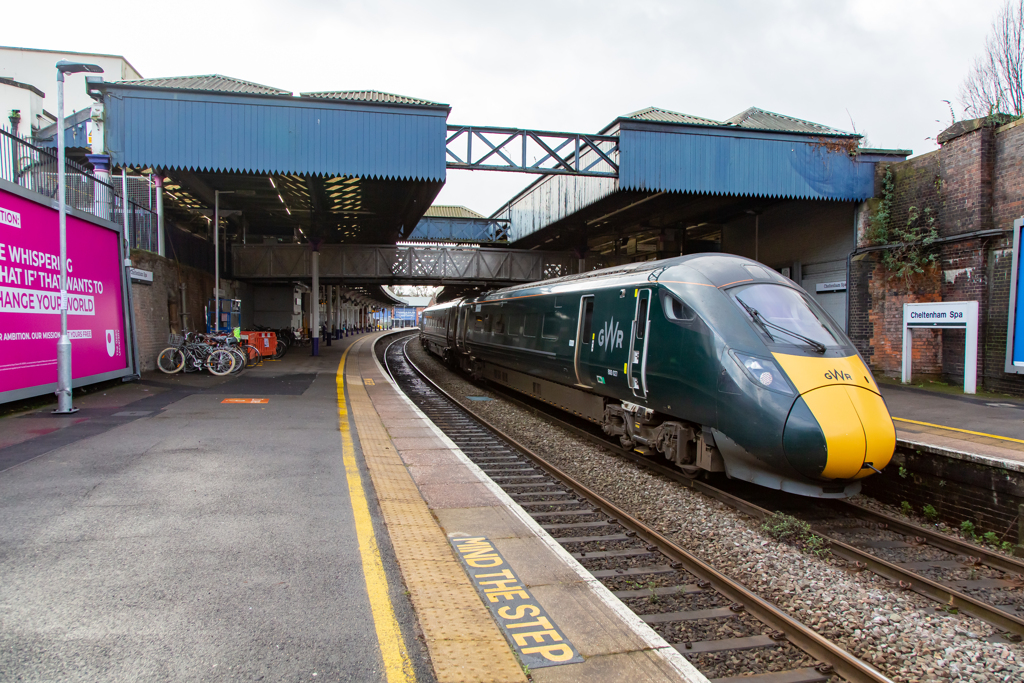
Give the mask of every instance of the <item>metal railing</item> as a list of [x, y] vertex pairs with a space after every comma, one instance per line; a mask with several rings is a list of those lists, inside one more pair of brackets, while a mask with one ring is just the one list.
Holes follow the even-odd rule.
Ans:
[[[319, 273], [320, 278], [337, 278], [351, 284], [368, 283], [391, 284], [447, 283], [454, 284], [510, 284], [536, 281], [570, 274], [573, 260], [570, 254], [527, 250], [487, 249], [435, 246], [387, 246], [330, 244], [320, 246]], [[311, 277], [310, 247], [303, 245], [236, 245], [232, 249], [232, 277], [246, 279], [306, 279]]]
[[[69, 159], [66, 163], [66, 192], [65, 199], [67, 207], [87, 213], [123, 226], [126, 210], [128, 214], [128, 239], [131, 248], [157, 252], [157, 216], [153, 211], [130, 200], [125, 203], [119, 186], [120, 178], [115, 183], [106, 183], [95, 177], [85, 166]], [[58, 170], [59, 160], [56, 152], [35, 146], [26, 139], [0, 127], [0, 178], [53, 200], [57, 200], [59, 184]]]

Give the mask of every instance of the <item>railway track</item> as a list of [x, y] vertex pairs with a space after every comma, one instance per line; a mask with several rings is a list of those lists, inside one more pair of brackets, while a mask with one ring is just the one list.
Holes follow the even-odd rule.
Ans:
[[750, 683], [811, 683], [844, 679], [855, 683], [890, 681], [886, 676], [691, 554], [501, 432], [481, 422], [414, 367], [404, 351], [408, 337], [393, 341], [382, 353], [385, 367], [401, 388], [448, 437], [598, 579], [709, 678], [722, 683], [742, 674], [757, 674]]
[[554, 424], [666, 477], [690, 487], [759, 520], [780, 511], [796, 516], [812, 524], [814, 533], [824, 539], [833, 553], [847, 562], [854, 569], [871, 571], [891, 581], [900, 588], [913, 591], [937, 602], [937, 609], [963, 612], [991, 624], [1003, 634], [995, 639], [1019, 643], [1024, 637], [1024, 562], [890, 515], [847, 501], [818, 501], [771, 491], [774, 502], [760, 505], [754, 500], [766, 500], [766, 491], [753, 487], [736, 486], [741, 495], [686, 475], [674, 467], [621, 447], [592, 425], [572, 416], [561, 419], [551, 414], [556, 408], [511, 394], [502, 388], [489, 384], [488, 390]]

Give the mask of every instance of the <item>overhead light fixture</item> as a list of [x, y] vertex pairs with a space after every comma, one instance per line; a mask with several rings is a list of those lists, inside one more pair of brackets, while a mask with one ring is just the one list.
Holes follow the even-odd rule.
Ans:
[[290, 209], [286, 206], [285, 206], [287, 214], [290, 215], [291, 215]]
[[276, 189], [276, 185], [274, 182], [273, 178], [268, 176], [268, 179], [271, 185], [274, 189]]

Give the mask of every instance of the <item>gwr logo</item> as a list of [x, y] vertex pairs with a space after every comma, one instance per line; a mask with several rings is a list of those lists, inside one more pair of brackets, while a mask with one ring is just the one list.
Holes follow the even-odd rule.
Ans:
[[619, 348], [623, 348], [624, 333], [612, 317], [597, 334], [597, 345], [606, 351], [610, 351]]
[[0, 224], [20, 229], [21, 227], [21, 217], [20, 213], [16, 212], [0, 207]]
[[853, 379], [852, 375], [849, 374], [837, 369], [833, 369], [832, 371], [824, 373], [825, 378], [829, 380], [843, 380], [852, 381]]

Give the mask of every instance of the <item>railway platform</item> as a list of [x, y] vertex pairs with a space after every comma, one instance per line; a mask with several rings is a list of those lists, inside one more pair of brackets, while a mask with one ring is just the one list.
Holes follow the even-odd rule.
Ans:
[[376, 333], [344, 339], [311, 358], [301, 348], [234, 378], [154, 375], [76, 399], [80, 413], [54, 418], [47, 409], [0, 417], [0, 570], [5, 579], [0, 585], [0, 671], [10, 680], [184, 680], [525, 681], [707, 681], [679, 653], [621, 605], [393, 387], [372, 353]]
[[983, 398], [960, 395], [943, 394], [918, 388], [887, 384], [879, 385], [894, 420], [899, 445], [961, 460], [1024, 472], [1024, 400], [1003, 397], [997, 398]]

